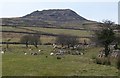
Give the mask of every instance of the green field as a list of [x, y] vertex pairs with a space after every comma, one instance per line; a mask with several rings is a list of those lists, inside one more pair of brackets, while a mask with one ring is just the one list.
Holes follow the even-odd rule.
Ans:
[[[47, 33], [58, 34], [69, 34], [77, 36], [88, 36], [92, 34], [92, 32], [89, 32], [85, 30], [76, 30], [62, 29], [48, 28], [34, 27], [20, 27], [20, 28], [7, 26], [3, 26], [2, 29], [2, 30], [7, 31], [15, 31], [28, 32], [34, 32], [39, 31]], [[19, 29], [21, 28], [25, 28], [23, 29]]]
[[[100, 48], [90, 48], [86, 49], [85, 54], [86, 55], [63, 55], [65, 56], [61, 59], [56, 59], [57, 56], [51, 56], [49, 55], [50, 53], [53, 49], [51, 46], [46, 46], [42, 45], [37, 49], [33, 48], [35, 47], [32, 47], [35, 52], [39, 49], [42, 49], [44, 54], [40, 55], [35, 55], [37, 56], [30, 55], [28, 49], [25, 48], [25, 45], [10, 45], [9, 48], [6, 53], [2, 55], [2, 75], [5, 76], [116, 76], [118, 75], [118, 71], [115, 66], [110, 66], [95, 64], [92, 59], [93, 54], [94, 55], [97, 55]], [[28, 54], [29, 55], [24, 55], [24, 52], [27, 52]], [[45, 57], [48, 56], [47, 58]]]
[[[7, 26], [3, 26], [2, 29], [4, 31], [15, 31], [19, 32], [17, 31], [22, 32], [32, 32], [33, 33], [38, 32], [42, 32], [54, 34], [68, 34], [77, 36], [82, 37], [90, 36], [93, 32], [91, 32], [84, 30], [76, 30], [62, 29], [57, 29], [53, 28], [52, 30], [52, 28], [48, 28], [34, 27], [19, 27], [21, 28]], [[2, 41], [5, 42], [9, 39], [11, 39], [10, 43], [11, 42], [19, 42], [21, 37], [26, 34], [20, 33], [15, 33], [7, 32], [3, 32], [3, 34]], [[54, 43], [55, 41], [55, 37], [51, 36], [47, 36], [43, 35], [45, 36], [41, 36], [41, 38], [40, 38], [42, 43], [53, 42]], [[81, 38], [79, 39], [81, 43], [82, 42], [84, 41], [84, 39], [88, 41], [89, 43], [89, 39], [87, 38]]]
[[[39, 45], [37, 50], [35, 47], [31, 46], [30, 47], [34, 50], [30, 51], [29, 52], [29, 48], [25, 48], [25, 45], [17, 45], [9, 44], [9, 48], [2, 56], [2, 75], [5, 76], [118, 76], [118, 70], [114, 64], [110, 65], [104, 65], [96, 64], [95, 62], [95, 58], [98, 54], [98, 53], [101, 49], [101, 47], [90, 47], [86, 48], [83, 50], [79, 50], [80, 52], [84, 52], [84, 55], [73, 55], [69, 54], [65, 55], [62, 56], [62, 59], [57, 59], [57, 56], [50, 56], [50, 53], [53, 52], [53, 47], [50, 45]], [[50, 28], [32, 27], [19, 27], [21, 28], [15, 27], [3, 26], [2, 29], [4, 31], [13, 31], [26, 32], [30, 32], [34, 33], [37, 32], [41, 32], [53, 34], [68, 34], [77, 36], [82, 37], [91, 36], [93, 33], [93, 31], [81, 30], [60, 29]], [[2, 36], [3, 35], [1, 40], [4, 42], [5, 42], [9, 39], [11, 39], [10, 42], [19, 42], [21, 37], [26, 34], [20, 33], [16, 33], [2, 32]], [[56, 37], [52, 36], [50, 36], [42, 35], [40, 38], [41, 42], [44, 43], [55, 43]], [[38, 52], [39, 49], [43, 50], [42, 53], [44, 54], [36, 55], [30, 55], [31, 52]], [[87, 40], [88, 43], [91, 40], [88, 38], [80, 38], [79, 41], [81, 42], [85, 40]], [[2, 49], [6, 48], [6, 45], [4, 45], [0, 47], [4, 48]], [[27, 52], [27, 55], [24, 55], [24, 52]], [[73, 51], [72, 49], [71, 51]], [[47, 55], [47, 59], [46, 57]]]

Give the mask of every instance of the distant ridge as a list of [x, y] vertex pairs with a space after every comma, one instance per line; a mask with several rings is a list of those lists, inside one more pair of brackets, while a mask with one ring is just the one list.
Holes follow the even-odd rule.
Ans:
[[2, 25], [5, 26], [3, 25], [18, 26], [32, 26], [47, 27], [53, 27], [60, 28], [58, 27], [67, 28], [78, 28], [82, 27], [83, 24], [87, 22], [91, 22], [92, 21], [88, 20], [81, 16], [77, 14], [77, 13], [70, 9], [48, 9], [50, 10], [46, 10], [38, 11], [38, 10], [26, 15], [22, 17], [14, 18], [2, 18]]
[[76, 13], [73, 11], [69, 9], [52, 9], [48, 10], [38, 11], [39, 10], [32, 12], [32, 13], [22, 17], [23, 18], [32, 18], [33, 20], [33, 18], [38, 20], [42, 20], [47, 21], [45, 20], [52, 21], [63, 21], [61, 22], [70, 21], [75, 21], [79, 20], [83, 21], [86, 20], [86, 19], [80, 16]]

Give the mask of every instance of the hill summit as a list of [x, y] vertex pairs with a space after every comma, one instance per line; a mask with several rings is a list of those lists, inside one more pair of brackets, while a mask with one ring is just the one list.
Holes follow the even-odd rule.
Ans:
[[4, 25], [19, 26], [32, 26], [47, 27], [51, 27], [62, 28], [60, 27], [65, 28], [79, 28], [81, 27], [83, 23], [87, 22], [91, 22], [90, 21], [77, 14], [77, 13], [70, 9], [48, 9], [50, 10], [46, 10], [38, 11], [38, 10], [26, 15], [22, 17], [12, 18], [2, 18], [2, 23], [3, 27]]
[[86, 19], [80, 16], [75, 12], [69, 9], [52, 9], [48, 10], [38, 11], [39, 10], [32, 12], [32, 13], [22, 17], [22, 18], [26, 18], [33, 19], [41, 20], [44, 21], [42, 20], [47, 21], [57, 21], [61, 22], [72, 21], [78, 21], [78, 20], [82, 21], [86, 20]]

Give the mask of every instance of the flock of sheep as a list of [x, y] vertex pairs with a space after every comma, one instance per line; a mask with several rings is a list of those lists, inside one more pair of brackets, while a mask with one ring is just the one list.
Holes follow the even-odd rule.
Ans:
[[[54, 44], [52, 46], [53, 47], [53, 51], [50, 52], [50, 54], [49, 54], [50, 56], [57, 56], [57, 59], [62, 59], [59, 56], [62, 56], [66, 54], [72, 54], [72, 55], [83, 55], [84, 53], [81, 52], [77, 50], [73, 52], [69, 50], [68, 52], [67, 50], [64, 49], [58, 49], [57, 47], [59, 47], [56, 44]], [[24, 55], [40, 55], [44, 53], [43, 50], [41, 50], [40, 49], [38, 51], [34, 52], [33, 49], [30, 48], [28, 49], [28, 52], [23, 52], [24, 53]], [[1, 50], [1, 54], [5, 54], [6, 51]], [[46, 58], [49, 56], [46, 56]], [[29, 52], [29, 53], [28, 52]]]
[[[79, 50], [76, 50], [76, 51], [71, 51], [71, 50], [69, 50], [68, 51], [64, 49], [57, 49], [59, 47], [56, 44], [54, 44], [52, 46], [53, 47], [53, 51], [50, 52], [50, 54], [49, 54], [50, 56], [62, 56], [66, 54], [72, 54], [72, 55], [84, 55], [84, 53], [79, 51]], [[42, 52], [43, 50], [40, 50], [40, 49], [37, 51], [36, 52], [33, 52], [33, 50], [31, 48], [29, 49], [29, 53], [26, 52], [24, 52], [24, 55], [27, 55], [30, 54], [30, 55], [40, 55], [44, 53]], [[114, 45], [112, 45], [110, 46], [110, 49], [112, 49], [112, 52], [110, 53], [112, 57], [118, 57], [118, 55], [120, 55], [120, 50], [114, 50]], [[101, 50], [98, 55], [99, 58], [105, 57], [105, 53], [104, 53], [104, 50]], [[2, 50], [0, 51], [1, 54], [5, 54], [6, 50]], [[81, 47], [80, 45], [75, 46], [74, 48]], [[46, 56], [46, 58], [49, 56]], [[57, 49], [57, 50], [56, 49]], [[58, 59], [59, 59], [59, 58]]]

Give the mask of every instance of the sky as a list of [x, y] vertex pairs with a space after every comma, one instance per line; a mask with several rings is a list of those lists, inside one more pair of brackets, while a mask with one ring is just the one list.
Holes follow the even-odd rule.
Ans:
[[118, 23], [118, 1], [116, 0], [115, 1], [111, 0], [100, 0], [98, 1], [94, 0], [90, 1], [90, 0], [89, 1], [85, 0], [60, 0], [62, 1], [58, 0], [59, 1], [55, 0], [40, 0], [42, 1], [38, 0], [4, 0], [0, 2], [0, 7], [1, 5], [0, 9], [1, 13], [0, 11], [0, 18], [3, 17], [20, 17], [30, 13], [37, 10], [42, 11], [40, 10], [55, 9], [70, 9], [74, 11], [81, 16], [89, 20], [97, 21], [100, 22], [104, 20], [110, 20], [116, 23]]

